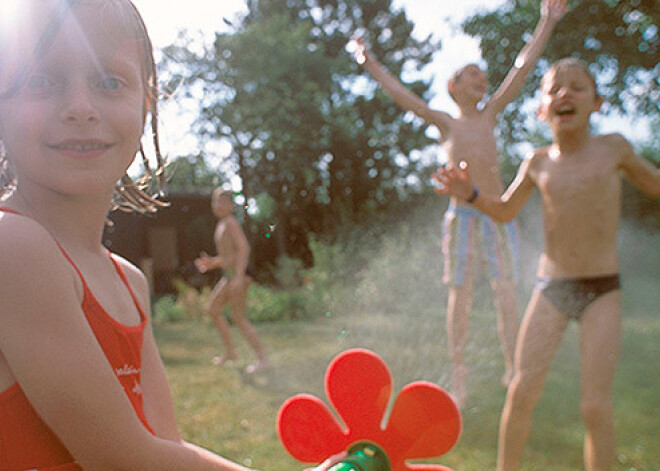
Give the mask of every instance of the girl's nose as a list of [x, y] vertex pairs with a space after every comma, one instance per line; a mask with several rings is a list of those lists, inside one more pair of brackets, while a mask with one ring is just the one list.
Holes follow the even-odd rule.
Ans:
[[64, 97], [64, 104], [61, 117], [65, 121], [69, 123], [76, 124], [95, 123], [99, 121], [100, 116], [93, 102], [89, 89], [85, 86], [76, 86], [67, 92]]

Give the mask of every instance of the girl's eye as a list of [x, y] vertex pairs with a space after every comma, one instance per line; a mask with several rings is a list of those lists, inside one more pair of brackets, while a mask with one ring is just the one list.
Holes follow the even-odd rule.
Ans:
[[119, 90], [122, 86], [122, 82], [118, 79], [115, 77], [105, 77], [101, 80], [100, 85], [103, 89], [111, 91], [115, 91]]
[[31, 75], [33, 76], [28, 77], [26, 81], [26, 88], [30, 90], [36, 90], [45, 89], [53, 86], [54, 84], [53, 80], [45, 76], [35, 75]]

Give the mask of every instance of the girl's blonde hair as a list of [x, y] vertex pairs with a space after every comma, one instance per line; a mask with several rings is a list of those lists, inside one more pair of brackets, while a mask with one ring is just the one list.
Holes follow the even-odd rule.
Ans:
[[[156, 162], [156, 167], [152, 169], [141, 142], [139, 152], [144, 169], [144, 175], [135, 180], [126, 173], [116, 184], [112, 204], [112, 210], [117, 209], [128, 212], [153, 212], [167, 204], [157, 200], [158, 195], [163, 195], [165, 188], [165, 161], [161, 153], [158, 132], [158, 104], [159, 94], [156, 67], [153, 52], [153, 46], [145, 24], [139, 12], [131, 0], [53, 0], [54, 8], [49, 14], [44, 30], [29, 58], [24, 62], [7, 89], [0, 90], [0, 99], [7, 98], [19, 93], [29, 66], [30, 61], [47, 50], [64, 19], [79, 4], [96, 4], [120, 20], [126, 28], [126, 33], [134, 35], [142, 45], [143, 59], [142, 69], [146, 100], [150, 122], [151, 135]], [[17, 182], [5, 149], [0, 141], [0, 201], [5, 199], [15, 190]], [[2, 65], [2, 54], [0, 54], [0, 68]], [[155, 192], [151, 190], [154, 185], [158, 189]], [[31, 0], [22, 0], [26, 3]]]

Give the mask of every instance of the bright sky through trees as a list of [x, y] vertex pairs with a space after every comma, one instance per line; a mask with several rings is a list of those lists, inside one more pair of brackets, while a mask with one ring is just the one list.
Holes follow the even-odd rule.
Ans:
[[[504, 0], [462, 0], [457, 2], [418, 0], [394, 0], [395, 5], [404, 8], [408, 16], [415, 25], [414, 34], [421, 38], [431, 34], [442, 41], [442, 49], [435, 55], [433, 63], [424, 70], [424, 77], [433, 80], [432, 90], [434, 95], [431, 105], [435, 108], [453, 113], [457, 110], [446, 89], [446, 84], [449, 77], [457, 68], [470, 62], [480, 62], [481, 58], [477, 41], [461, 32], [459, 28], [460, 21], [478, 10], [492, 10], [502, 4]], [[134, 0], [144, 17], [156, 47], [166, 46], [174, 41], [179, 30], [184, 29], [212, 33], [218, 30], [230, 30], [222, 18], [233, 19], [236, 14], [245, 9], [245, 2], [241, 0], [190, 0], [165, 4], [160, 0]], [[600, 132], [621, 132], [630, 139], [642, 141], [647, 139], [650, 131], [645, 122], [637, 122], [632, 125], [626, 120], [612, 116], [594, 118]], [[178, 155], [180, 147], [192, 145], [192, 136], [182, 138], [171, 135], [165, 144], [176, 145], [174, 149], [170, 147], [170, 155]], [[171, 115], [165, 114], [164, 129], [170, 134], [187, 127], [170, 123]], [[11, 3], [19, 0], [2, 0], [3, 5], [7, 2]]]

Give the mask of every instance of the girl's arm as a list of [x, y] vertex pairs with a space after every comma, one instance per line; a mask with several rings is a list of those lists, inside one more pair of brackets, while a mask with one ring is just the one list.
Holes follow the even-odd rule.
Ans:
[[654, 197], [660, 197], [660, 170], [656, 168], [647, 160], [636, 154], [631, 144], [622, 136], [618, 134], [614, 134], [606, 137], [611, 140], [610, 145], [619, 151], [620, 156], [621, 154], [620, 168], [629, 180], [641, 190], [648, 195]]
[[153, 333], [149, 291], [148, 283], [142, 272], [130, 263], [116, 256], [115, 257], [121, 263], [130, 284], [137, 298], [147, 317], [147, 323], [145, 327], [141, 358], [141, 384], [145, 414], [148, 422], [156, 436], [176, 442], [182, 441], [178, 430], [170, 388], [165, 368], [157, 348]]
[[490, 114], [493, 119], [502, 112], [507, 105], [517, 97], [528, 75], [535, 65], [550, 37], [556, 23], [563, 17], [567, 10], [567, 0], [544, 0], [541, 9], [541, 17], [530, 41], [523, 48], [517, 57], [513, 67], [509, 71], [499, 88], [495, 91], [483, 110]]
[[[168, 439], [153, 436], [143, 427], [105, 357], [81, 310], [82, 290], [78, 277], [45, 230], [32, 221], [12, 216], [12, 221], [0, 227], [0, 332], [0, 349], [14, 376], [37, 412], [86, 471], [117, 470], [165, 471], [172, 470], [245, 471], [244, 467], [199, 448]], [[156, 423], [160, 433], [176, 439], [172, 427], [165, 421]]]
[[404, 109], [412, 112], [429, 124], [436, 126], [442, 135], [444, 141], [449, 130], [449, 124], [452, 117], [447, 113], [431, 109], [426, 102], [406, 88], [401, 82], [387, 71], [383, 66], [371, 53], [367, 48], [363, 38], [354, 38], [358, 46], [354, 54], [357, 60], [370, 74], [375, 79], [394, 102]]
[[535, 186], [530, 174], [530, 168], [533, 158], [523, 161], [514, 180], [501, 197], [494, 197], [480, 194], [479, 189], [470, 183], [468, 166], [466, 162], [461, 162], [461, 167], [457, 169], [452, 167], [439, 169], [432, 177], [439, 182], [440, 186], [435, 188], [435, 192], [442, 195], [447, 194], [454, 196], [471, 204], [477, 209], [483, 212], [499, 222], [507, 222], [513, 219], [520, 211], [530, 196]]

